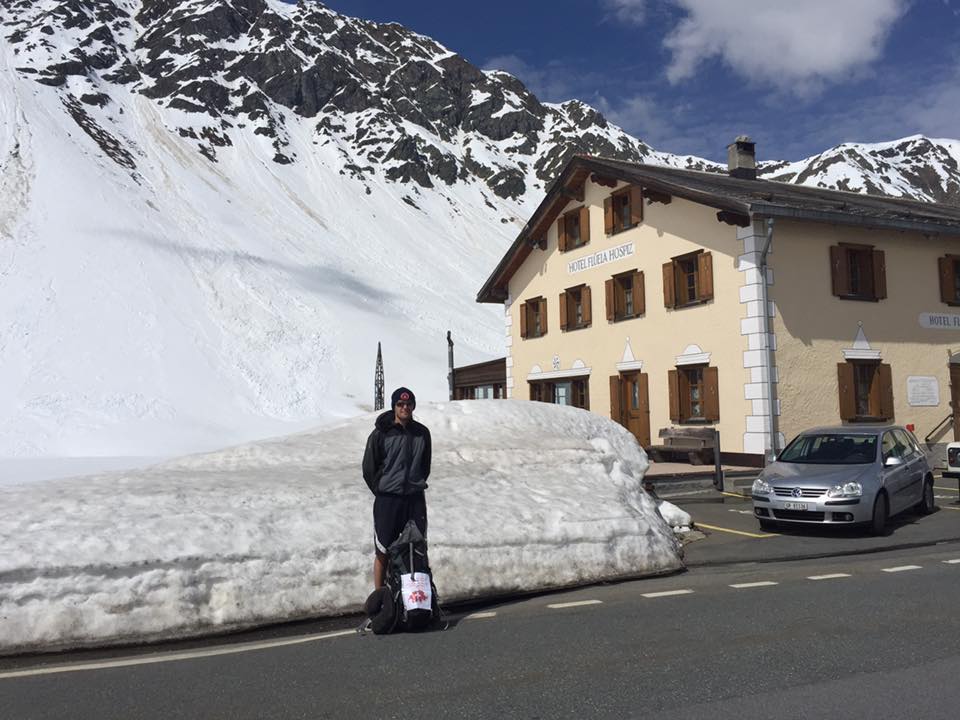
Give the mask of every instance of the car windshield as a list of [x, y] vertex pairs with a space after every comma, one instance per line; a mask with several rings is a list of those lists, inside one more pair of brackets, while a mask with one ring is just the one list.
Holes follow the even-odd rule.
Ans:
[[875, 435], [833, 434], [811, 434], [799, 436], [792, 441], [777, 459], [781, 462], [819, 464], [867, 464], [875, 461], [877, 443]]

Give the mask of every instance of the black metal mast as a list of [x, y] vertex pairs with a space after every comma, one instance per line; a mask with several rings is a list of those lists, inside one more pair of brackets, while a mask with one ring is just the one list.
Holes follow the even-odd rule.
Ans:
[[452, 339], [451, 333], [448, 329], [447, 335], [448, 349], [448, 365], [449, 367], [448, 378], [449, 400], [454, 400], [454, 388], [455, 384], [454, 367], [454, 343]]
[[384, 406], [384, 374], [381, 349], [381, 345], [378, 341], [378, 345], [375, 376], [375, 394], [374, 411], [382, 410]]

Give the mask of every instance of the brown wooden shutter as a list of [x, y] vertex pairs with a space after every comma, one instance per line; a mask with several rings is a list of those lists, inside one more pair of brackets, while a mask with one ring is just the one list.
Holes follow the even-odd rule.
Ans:
[[642, 223], [643, 217], [643, 202], [642, 189], [638, 184], [630, 187], [630, 206], [631, 224], [636, 225]]
[[647, 373], [642, 373], [638, 372], [636, 376], [637, 380], [640, 403], [640, 410], [643, 414], [641, 419], [643, 424], [641, 435], [638, 440], [644, 447], [650, 447], [650, 421], [649, 417], [650, 413], [649, 396], [649, 377]]
[[874, 297], [877, 299], [883, 299], [887, 297], [885, 258], [885, 253], [881, 250], [873, 250], [873, 275]]
[[712, 262], [712, 256], [710, 252], [705, 252], [697, 255], [698, 265], [697, 287], [698, 291], [698, 300], [708, 300], [713, 299], [714, 293]]
[[611, 278], [605, 281], [605, 295], [606, 317], [608, 321], [614, 321], [616, 316], [615, 299], [615, 287], [614, 287], [616, 280]]
[[547, 302], [546, 298], [541, 298], [539, 301], [540, 306], [541, 326], [541, 331], [544, 336], [547, 332], [548, 327], [547, 320]]
[[527, 303], [525, 302], [520, 305], [520, 338], [527, 338], [528, 334], [527, 317]]
[[662, 268], [663, 272], [663, 286], [664, 304], [666, 308], [674, 308], [676, 305], [676, 299], [674, 273], [674, 263], [671, 261], [663, 264]]
[[632, 278], [632, 288], [633, 294], [634, 314], [637, 316], [645, 314], [645, 283], [643, 271], [638, 271], [633, 273]]
[[604, 230], [605, 234], [609, 235], [613, 233], [614, 229], [613, 202], [612, 196], [611, 196], [604, 199]]
[[565, 252], [567, 248], [566, 227], [565, 217], [561, 215], [557, 223], [558, 247], [559, 251]]
[[583, 312], [583, 325], [592, 325], [592, 298], [591, 287], [588, 285], [582, 288], [582, 294], [581, 296]]
[[670, 420], [673, 422], [681, 422], [680, 405], [679, 373], [676, 369], [668, 370], [669, 406]]
[[609, 376], [610, 390], [610, 418], [621, 424], [624, 424], [622, 413], [621, 395], [622, 393], [620, 375]]
[[952, 304], [956, 303], [954, 272], [954, 261], [950, 256], [938, 258], [941, 299], [943, 303]]
[[581, 244], [587, 244], [590, 240], [590, 215], [588, 206], [583, 206], [579, 211], [580, 237]]
[[840, 417], [842, 421], [853, 421], [856, 417], [856, 405], [854, 381], [854, 364], [847, 362], [842, 362], [837, 364], [838, 376], [839, 402]]
[[838, 246], [830, 246], [832, 289], [833, 294], [837, 296], [844, 296], [849, 295], [849, 278], [848, 253], [845, 248]]
[[567, 296], [567, 292], [562, 292], [559, 297], [560, 319], [560, 325], [561, 331], [566, 331], [568, 327]]
[[704, 388], [704, 418], [709, 421], [719, 421], [720, 417], [719, 412], [719, 397], [718, 368], [713, 366], [703, 368]]
[[891, 365], [881, 363], [878, 367], [879, 396], [880, 400], [879, 415], [881, 418], [889, 421], [894, 419], [894, 406]]

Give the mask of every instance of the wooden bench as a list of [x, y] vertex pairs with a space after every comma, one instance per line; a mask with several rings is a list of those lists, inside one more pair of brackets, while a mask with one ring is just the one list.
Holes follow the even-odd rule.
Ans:
[[647, 453], [650, 459], [655, 462], [687, 462], [693, 465], [713, 464], [716, 445], [716, 431], [712, 428], [682, 428], [673, 427], [660, 429], [658, 435], [662, 440], [662, 445], [654, 445], [647, 449]]

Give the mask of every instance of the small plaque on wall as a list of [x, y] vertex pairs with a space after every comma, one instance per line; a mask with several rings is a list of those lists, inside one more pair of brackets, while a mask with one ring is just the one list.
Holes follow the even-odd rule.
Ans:
[[940, 402], [939, 384], [937, 378], [932, 376], [908, 376], [907, 381], [907, 397], [909, 406], [938, 406]]

